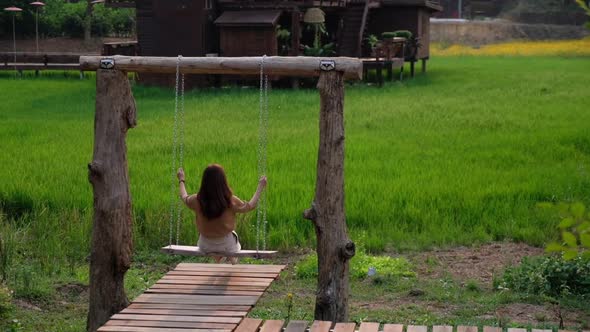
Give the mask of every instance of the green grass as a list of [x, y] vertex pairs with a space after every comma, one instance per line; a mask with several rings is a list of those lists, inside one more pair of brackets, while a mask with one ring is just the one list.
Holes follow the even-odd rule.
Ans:
[[[590, 62], [588, 58], [491, 58], [457, 57], [433, 59], [428, 75], [378, 88], [362, 86], [347, 87], [346, 98], [346, 209], [350, 232], [354, 238], [363, 237], [369, 250], [412, 249], [509, 239], [540, 245], [554, 236], [553, 220], [534, 211], [537, 201], [589, 200], [590, 118], [587, 84]], [[85, 165], [92, 159], [94, 80], [63, 79], [54, 77], [15, 79], [6, 73], [0, 81], [0, 89], [5, 96], [0, 114], [0, 138], [1, 146], [0, 201], [9, 217], [16, 217], [33, 232], [43, 225], [39, 234], [29, 234], [28, 239], [59, 246], [66, 234], [82, 239], [73, 240], [82, 249], [87, 250], [92, 198]], [[300, 217], [313, 198], [318, 138], [318, 94], [314, 91], [272, 91], [269, 142], [269, 247], [282, 249], [313, 245], [313, 228]], [[201, 170], [212, 161], [224, 165], [237, 196], [249, 198], [256, 186], [257, 111], [258, 97], [257, 89], [225, 89], [188, 92], [186, 99], [186, 166], [189, 191], [197, 190]], [[166, 89], [135, 87], [134, 91], [138, 109], [138, 127], [128, 133], [129, 166], [134, 207], [136, 248], [153, 250], [167, 242], [174, 93]], [[197, 236], [187, 211], [182, 230], [182, 242], [194, 243]], [[254, 222], [246, 222], [238, 228], [248, 247], [254, 244]]]
[[[350, 235], [369, 251], [421, 249], [511, 239], [539, 245], [555, 238], [557, 219], [534, 208], [540, 201], [590, 201], [590, 121], [588, 85], [590, 58], [487, 57], [450, 57], [431, 60], [428, 74], [380, 88], [357, 85], [346, 87], [346, 211]], [[18, 309], [14, 315], [26, 331], [81, 331], [85, 326], [86, 297], [62, 285], [87, 285], [92, 196], [86, 165], [92, 158], [94, 91], [93, 76], [84, 80], [52, 73], [15, 80], [10, 73], [0, 73], [0, 166], [0, 280], [14, 292], [13, 296], [42, 309]], [[170, 193], [173, 92], [167, 89], [134, 87], [138, 110], [138, 127], [128, 133], [129, 164], [134, 208], [135, 257], [126, 281], [129, 295], [135, 297], [164, 273], [167, 267], [183, 259], [154, 253], [168, 241], [168, 212]], [[316, 90], [282, 91], [272, 91], [269, 143], [269, 247], [289, 250], [315, 246], [312, 224], [302, 220], [301, 213], [313, 199], [317, 151], [319, 98]], [[258, 90], [236, 88], [188, 92], [187, 97], [186, 169], [189, 191], [197, 189], [201, 170], [212, 161], [224, 165], [236, 194], [247, 199], [256, 187], [257, 110]], [[451, 280], [424, 280], [412, 278], [386, 279], [378, 284], [353, 281], [351, 319], [413, 323], [472, 323], [474, 316], [494, 311], [500, 304], [534, 300], [512, 293], [490, 292], [471, 280], [464, 287]], [[287, 314], [285, 298], [287, 292], [297, 293], [290, 319], [312, 319], [315, 286], [307, 280], [282, 277], [252, 314], [257, 317], [284, 318]], [[384, 308], [363, 306], [373, 302], [393, 303], [417, 286], [425, 291], [422, 303]], [[255, 245], [253, 215], [248, 215], [238, 229], [245, 248]], [[181, 238], [183, 243], [196, 243], [196, 232], [186, 209]], [[432, 303], [452, 304], [447, 313], [437, 313], [429, 309]], [[481, 318], [475, 323], [505, 324]], [[575, 299], [570, 307], [585, 307]]]

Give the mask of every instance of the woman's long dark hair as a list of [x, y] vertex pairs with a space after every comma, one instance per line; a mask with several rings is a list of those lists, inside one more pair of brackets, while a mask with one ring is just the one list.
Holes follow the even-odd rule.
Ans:
[[230, 206], [231, 202], [232, 192], [228, 184], [224, 170], [220, 165], [212, 164], [205, 169], [202, 177], [201, 186], [198, 193], [198, 198], [203, 214], [209, 219], [213, 219], [221, 216], [226, 209]]

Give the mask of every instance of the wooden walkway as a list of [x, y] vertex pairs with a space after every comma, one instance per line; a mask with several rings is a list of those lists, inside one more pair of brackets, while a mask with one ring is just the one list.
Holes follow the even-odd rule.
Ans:
[[135, 300], [127, 308], [111, 317], [98, 331], [108, 331], [183, 332], [207, 330], [233, 331], [257, 302], [264, 292], [286, 266], [282, 265], [245, 265], [211, 264], [181, 263]]
[[[332, 322], [318, 321], [311, 323], [304, 321], [291, 321], [286, 324], [281, 320], [270, 320], [264, 321], [260, 319], [245, 318], [234, 331], [239, 332], [307, 332], [374, 332], [404, 332], [404, 325], [400, 324], [384, 324], [369, 322], [363, 322], [357, 325], [356, 323], [337, 323], [333, 326]], [[504, 328], [484, 326], [481, 330], [476, 326], [456, 326], [456, 332], [503, 332]], [[435, 332], [451, 332], [455, 331], [454, 326], [438, 325], [434, 325], [430, 331]], [[410, 332], [425, 332], [429, 331], [428, 326], [408, 325], [405, 331]], [[528, 332], [529, 330], [525, 328], [507, 328], [505, 332]], [[530, 332], [554, 332], [550, 329], [531, 329]], [[572, 331], [560, 330], [557, 332], [570, 332]]]

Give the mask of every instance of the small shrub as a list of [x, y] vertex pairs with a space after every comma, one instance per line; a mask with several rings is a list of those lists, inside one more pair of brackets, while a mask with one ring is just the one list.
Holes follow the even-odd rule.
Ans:
[[525, 293], [539, 295], [558, 296], [571, 294], [582, 295], [590, 295], [590, 260], [581, 257], [571, 260], [566, 260], [561, 257], [553, 256], [546, 257], [525, 258], [520, 266], [509, 268], [505, 272], [499, 283], [497, 288], [506, 288]]
[[[374, 268], [376, 271], [376, 276], [397, 277], [401, 276], [408, 277], [414, 277], [416, 273], [412, 271], [411, 264], [404, 258], [395, 258], [387, 256], [374, 256], [368, 255], [362, 247], [359, 247], [357, 252], [350, 262], [350, 274], [353, 278], [360, 279], [364, 279], [367, 275], [369, 268]], [[318, 273], [318, 261], [317, 254], [314, 253], [308, 256], [297, 264], [295, 268], [297, 278], [304, 279], [317, 277]]]
[[466, 290], [473, 292], [480, 292], [481, 290], [479, 283], [475, 280], [470, 279], [470, 280], [467, 281], [465, 285]]

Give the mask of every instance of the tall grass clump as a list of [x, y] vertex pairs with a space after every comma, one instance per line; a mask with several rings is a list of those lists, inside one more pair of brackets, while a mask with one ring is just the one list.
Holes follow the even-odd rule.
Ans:
[[13, 309], [11, 291], [1, 283], [0, 284], [0, 324], [4, 320], [8, 318], [9, 314]]
[[0, 283], [4, 282], [8, 279], [10, 272], [11, 267], [14, 261], [16, 252], [16, 244], [15, 233], [12, 228], [10, 224], [5, 219], [4, 215], [0, 212]]

